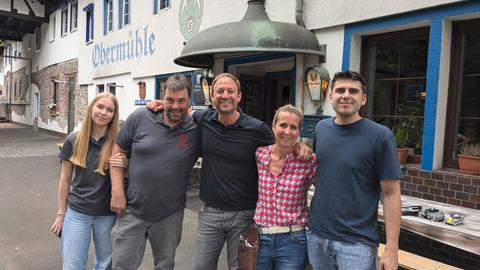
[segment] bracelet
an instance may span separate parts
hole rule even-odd
[[[64,213],[56,213],[57,216],[64,216],[66,214]]]

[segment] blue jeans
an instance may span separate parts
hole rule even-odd
[[[218,259],[225,242],[227,243],[228,270],[234,270],[238,269],[237,258],[238,247],[240,234],[244,232],[253,221],[254,210],[232,211],[221,210],[210,207],[204,204],[201,208],[198,217],[197,237],[195,246],[192,270],[213,270],[217,269]]]
[[[62,230],[62,246],[63,270],[82,270],[87,268],[88,252],[92,235],[95,248],[95,258],[93,270],[111,269],[112,253],[112,245],[110,233],[116,219],[116,215],[102,216],[94,216],[80,213],[75,211],[68,207],[65,217]]]
[[[334,270],[338,269],[343,270],[353,269],[358,270],[374,270],[378,268],[378,249],[377,247],[359,243],[350,243],[330,240],[318,237],[310,231],[307,234],[307,240],[309,261],[312,266],[313,270]]]
[[[277,234],[260,234],[260,245],[257,257],[256,270],[269,270],[273,269],[280,270],[288,269],[289,270],[304,270],[308,261],[307,252],[307,245],[306,230],[301,231]]]

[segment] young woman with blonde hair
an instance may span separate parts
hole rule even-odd
[[[58,211],[51,229],[53,233],[61,237],[61,250],[63,261],[63,269],[86,269],[90,242],[92,235],[95,248],[95,256],[94,269],[111,269],[111,263],[112,251],[110,233],[116,219],[116,214],[110,211],[111,185],[108,170],[109,163],[125,168],[126,161],[123,156],[116,156],[110,159],[111,154],[118,128],[118,102],[115,96],[109,93],[101,93],[91,101],[79,132],[73,132],[67,136],[59,156],[62,162],[58,198]]]

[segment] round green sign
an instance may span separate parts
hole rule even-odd
[[[203,13],[203,0],[182,0],[180,4],[179,17],[179,27],[181,32],[183,36],[188,42],[191,38],[198,33],[200,26]]]

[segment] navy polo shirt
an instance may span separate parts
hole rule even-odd
[[[255,158],[255,151],[257,147],[273,144],[274,140],[273,132],[267,124],[245,114],[239,109],[240,117],[234,124],[225,126],[218,121],[218,112],[214,109],[194,112],[193,117],[200,127],[202,135],[203,158],[200,188],[200,198],[209,206],[225,210],[250,210],[255,209],[258,196],[258,176]]]
[[[192,168],[201,153],[200,130],[197,123],[188,115],[176,126],[172,128],[164,123],[163,112],[153,112],[144,107],[137,109],[128,117],[116,138],[116,142],[120,148],[128,152],[130,156],[129,169],[129,184],[126,192],[127,202],[127,207],[134,216],[148,222],[157,222],[186,207],[186,193],[189,179]]]
[[[68,196],[68,206],[75,211],[85,214],[97,216],[114,215],[110,210],[111,187],[110,174],[102,175],[96,172],[99,163],[101,147],[105,141],[104,136],[98,141],[92,138],[90,138],[86,159],[86,168],[74,166],[74,177],[71,183],[71,190]],[[68,162],[73,153],[73,148],[77,133],[68,134],[58,158]]]

